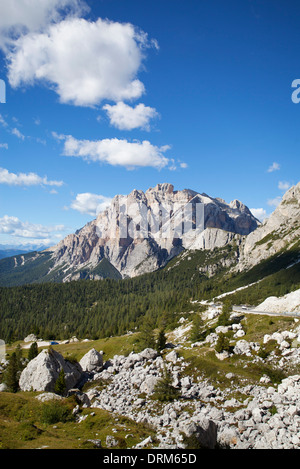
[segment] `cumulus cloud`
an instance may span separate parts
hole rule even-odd
[[[10,172],[6,169],[0,167],[0,184],[6,184],[12,186],[30,186],[39,185],[54,186],[59,187],[63,185],[63,181],[49,181],[47,177],[41,177],[35,173],[31,172],[32,173],[21,173],[17,174]]]
[[[112,199],[104,196],[90,193],[80,193],[82,194],[77,194],[76,198],[71,204],[71,208],[78,211],[83,214],[88,214],[95,217],[101,212],[105,210],[110,204]]]
[[[23,222],[16,217],[6,215],[0,219],[0,234],[4,234],[12,236],[19,238],[29,238],[33,240],[37,240],[42,239],[47,241],[51,238],[61,238],[62,232],[66,229],[63,225],[49,226],[45,226],[38,224],[34,224],[27,222]]]
[[[22,34],[30,32],[38,31],[45,27],[50,23],[59,21],[63,18],[70,15],[74,16],[82,15],[90,9],[85,2],[80,0],[10,0],[1,2],[0,31],[0,47],[6,49],[7,46],[11,45],[16,37]]]
[[[269,169],[266,171],[270,173],[275,171],[280,170],[280,165],[276,162],[275,162],[268,168]]]
[[[149,40],[147,34],[137,30],[131,23],[123,24],[106,20],[100,18],[95,22],[73,17],[51,25],[42,33],[31,33],[21,36],[14,42],[14,46],[7,55],[8,65],[8,77],[10,85],[14,88],[24,85],[32,85],[38,82],[49,84],[59,96],[61,102],[82,106],[94,106],[100,103],[105,99],[116,102],[139,98],[145,91],[143,83],[136,77],[143,64],[145,48],[156,47],[156,43]]]
[[[57,138],[64,141],[64,146],[63,155],[68,156],[79,157],[87,161],[106,163],[115,166],[123,166],[129,169],[140,167],[152,167],[159,169],[166,167],[170,161],[163,155],[171,147],[167,145],[160,147],[154,146],[148,141],[136,141],[130,142],[125,139],[120,140],[116,138],[95,141],[85,140],[78,140],[71,136],[58,135],[54,133],[53,135]]]
[[[132,107],[128,105],[123,102],[119,102],[115,105],[111,105],[107,104],[102,108],[106,110],[111,124],[112,125],[121,130],[132,130],[138,128],[149,131],[150,129],[150,120],[154,118],[159,116],[158,112],[153,108],[146,106],[142,103]]]
[[[266,210],[262,208],[254,208],[250,209],[251,212],[254,216],[256,218],[260,221],[263,222],[268,216]]]

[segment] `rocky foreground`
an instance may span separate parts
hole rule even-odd
[[[161,355],[149,348],[139,353],[131,353],[127,356],[116,355],[113,359],[104,362],[102,353],[92,349],[77,363],[72,363],[64,359],[61,354],[51,348],[40,352],[38,356],[30,361],[22,373],[19,382],[21,390],[45,391],[37,397],[40,399],[59,398],[54,392],[55,383],[62,368],[64,369],[68,394],[75,394],[84,407],[99,408],[130,418],[137,422],[147,423],[157,431],[157,441],[152,441],[151,437],[140,443],[137,447],[167,448],[186,448],[187,442],[192,439],[205,448],[256,449],[300,449],[300,374],[290,376],[277,385],[271,385],[269,377],[263,376],[258,383],[253,385],[236,378],[233,373],[227,373],[226,378],[229,385],[224,389],[217,389],[201,376],[194,377],[185,373],[188,364],[180,354],[181,346],[166,351]],[[276,340],[282,352],[276,366],[283,367],[290,363],[300,363],[300,348],[291,348],[287,339],[298,339],[299,333],[298,327],[294,332],[286,331],[263,337],[265,342]],[[179,391],[179,397],[171,402],[160,402],[154,398],[155,386],[164,374],[166,369],[171,374],[174,387]],[[250,356],[254,349],[259,348],[259,344],[250,343],[238,337],[233,354]],[[217,332],[206,339],[207,343],[215,343]],[[79,414],[79,406],[74,409],[79,423],[83,417]],[[82,392],[82,386],[87,381],[89,385],[88,392]],[[271,356],[268,360],[275,360],[275,356]]]

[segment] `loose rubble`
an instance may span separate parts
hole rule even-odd
[[[103,353],[91,348],[78,363],[70,362],[52,348],[44,350],[29,362],[21,374],[19,383],[21,390],[32,390],[42,392],[36,397],[43,402],[61,398],[54,393],[55,382],[62,368],[65,372],[67,396],[75,395],[78,404],[73,411],[78,423],[88,417],[81,414],[80,408],[102,409],[150,426],[156,430],[156,441],[148,438],[137,444],[135,448],[185,448],[190,437],[204,448],[253,449],[300,449],[300,374],[292,373],[278,385],[272,384],[268,375],[262,375],[258,382],[251,383],[230,372],[225,375],[228,384],[222,388],[216,387],[198,371],[194,374],[187,370],[190,365],[182,356],[182,350],[193,350],[203,346],[213,351],[221,334],[231,333],[231,352],[214,353],[219,360],[227,360],[236,355],[247,363],[272,364],[272,369],[296,370],[300,360],[300,325],[296,318],[290,329],[264,335],[260,343],[244,340],[245,332],[240,320],[228,326],[218,326],[203,342],[187,343],[184,336],[190,329],[189,321],[181,319],[178,332],[173,331],[174,342],[160,354],[155,350],[148,348],[138,353],[132,352],[128,355],[117,355],[104,362]],[[155,397],[155,386],[167,370],[171,374],[173,386],[179,391],[179,397],[170,402],[160,402]],[[259,352],[270,343],[274,349],[265,358]],[[117,439],[109,435],[105,447],[116,447]],[[82,392],[82,385],[89,383],[88,391]],[[208,320],[215,317],[211,308]],[[0,391],[5,391],[5,385],[1,385]]]

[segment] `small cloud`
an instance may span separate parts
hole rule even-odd
[[[291,186],[291,184],[289,182],[285,181],[279,181],[278,186],[279,189],[285,191],[287,191]]]
[[[34,240],[47,240],[52,237],[62,236],[62,232],[66,231],[66,227],[62,225],[50,226],[46,226],[38,224],[33,224],[27,221],[24,222],[16,217],[6,215],[0,219],[0,234],[4,234],[12,236],[18,238],[22,238]]]
[[[163,154],[171,148],[168,144],[161,147],[154,146],[148,141],[136,141],[131,142],[125,139],[120,140],[116,138],[95,141],[85,140],[78,140],[70,135],[66,136],[52,132],[53,137],[60,141],[64,140],[64,147],[63,154],[66,156],[78,157],[88,161],[108,164],[114,166],[122,166],[131,169],[139,167],[153,167],[157,169],[165,168],[169,164],[170,160],[165,157]]]
[[[275,171],[280,170],[280,165],[276,162],[275,162],[268,168],[267,172],[270,173]]]
[[[277,196],[277,197],[273,199],[269,199],[267,202],[269,206],[273,206],[277,207],[281,202],[282,201],[282,197],[281,196]]]
[[[266,218],[267,220],[268,216],[266,210],[262,208],[254,208],[250,209],[251,212],[254,216],[256,218],[260,221],[263,222]]]
[[[17,137],[18,138],[22,140],[26,139],[25,138],[25,137],[17,128],[13,128],[11,131],[11,133]]]
[[[123,102],[119,102],[115,105],[111,105],[107,104],[101,109],[106,110],[111,124],[120,130],[131,130],[139,128],[143,130],[150,131],[150,120],[154,118],[159,116],[156,109],[152,108],[141,103],[133,107],[128,105]]]
[[[39,185],[54,186],[59,187],[63,185],[63,181],[49,181],[47,177],[41,177],[35,173],[19,173],[17,174],[10,172],[6,169],[0,167],[0,184],[6,184],[12,186],[30,186]]]
[[[186,169],[188,167],[187,163],[182,162],[181,164],[180,162],[180,167],[184,169]]]
[[[80,193],[82,194],[77,194],[76,198],[71,204],[71,208],[78,211],[83,214],[87,214],[95,217],[101,212],[105,210],[110,204],[112,200],[111,198],[96,194],[88,193]]]
[[[3,148],[3,149],[7,149],[8,151],[8,144],[6,143],[0,143],[0,149]]]
[[[0,124],[4,127],[8,127],[8,124],[7,123],[1,114],[0,115]]]

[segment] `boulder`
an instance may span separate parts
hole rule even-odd
[[[165,356],[165,360],[171,362],[175,364],[176,363],[178,359],[178,355],[176,351],[174,350],[172,351],[168,354]]]
[[[33,334],[28,335],[25,339],[24,337],[24,342],[37,342],[38,340],[38,338]]]
[[[22,372],[19,381],[19,386],[22,391],[41,391],[54,392],[55,384],[61,370],[63,368],[65,375],[66,390],[73,388],[82,376],[82,370],[79,364],[73,364],[65,360],[61,354],[52,349],[45,349],[38,354],[34,359],[30,361],[26,367]]]
[[[140,392],[143,393],[149,394],[153,392],[156,385],[159,379],[160,379],[159,376],[154,376],[150,375],[144,380],[140,387]]]
[[[98,373],[102,371],[103,367],[103,355],[98,352],[93,348],[90,350],[84,355],[81,359],[79,363],[83,371],[87,372]]]
[[[201,416],[194,421],[185,421],[179,424],[179,430],[183,432],[187,437],[195,436],[202,448],[207,449],[214,449],[216,445],[217,441],[217,425],[213,421]]]

